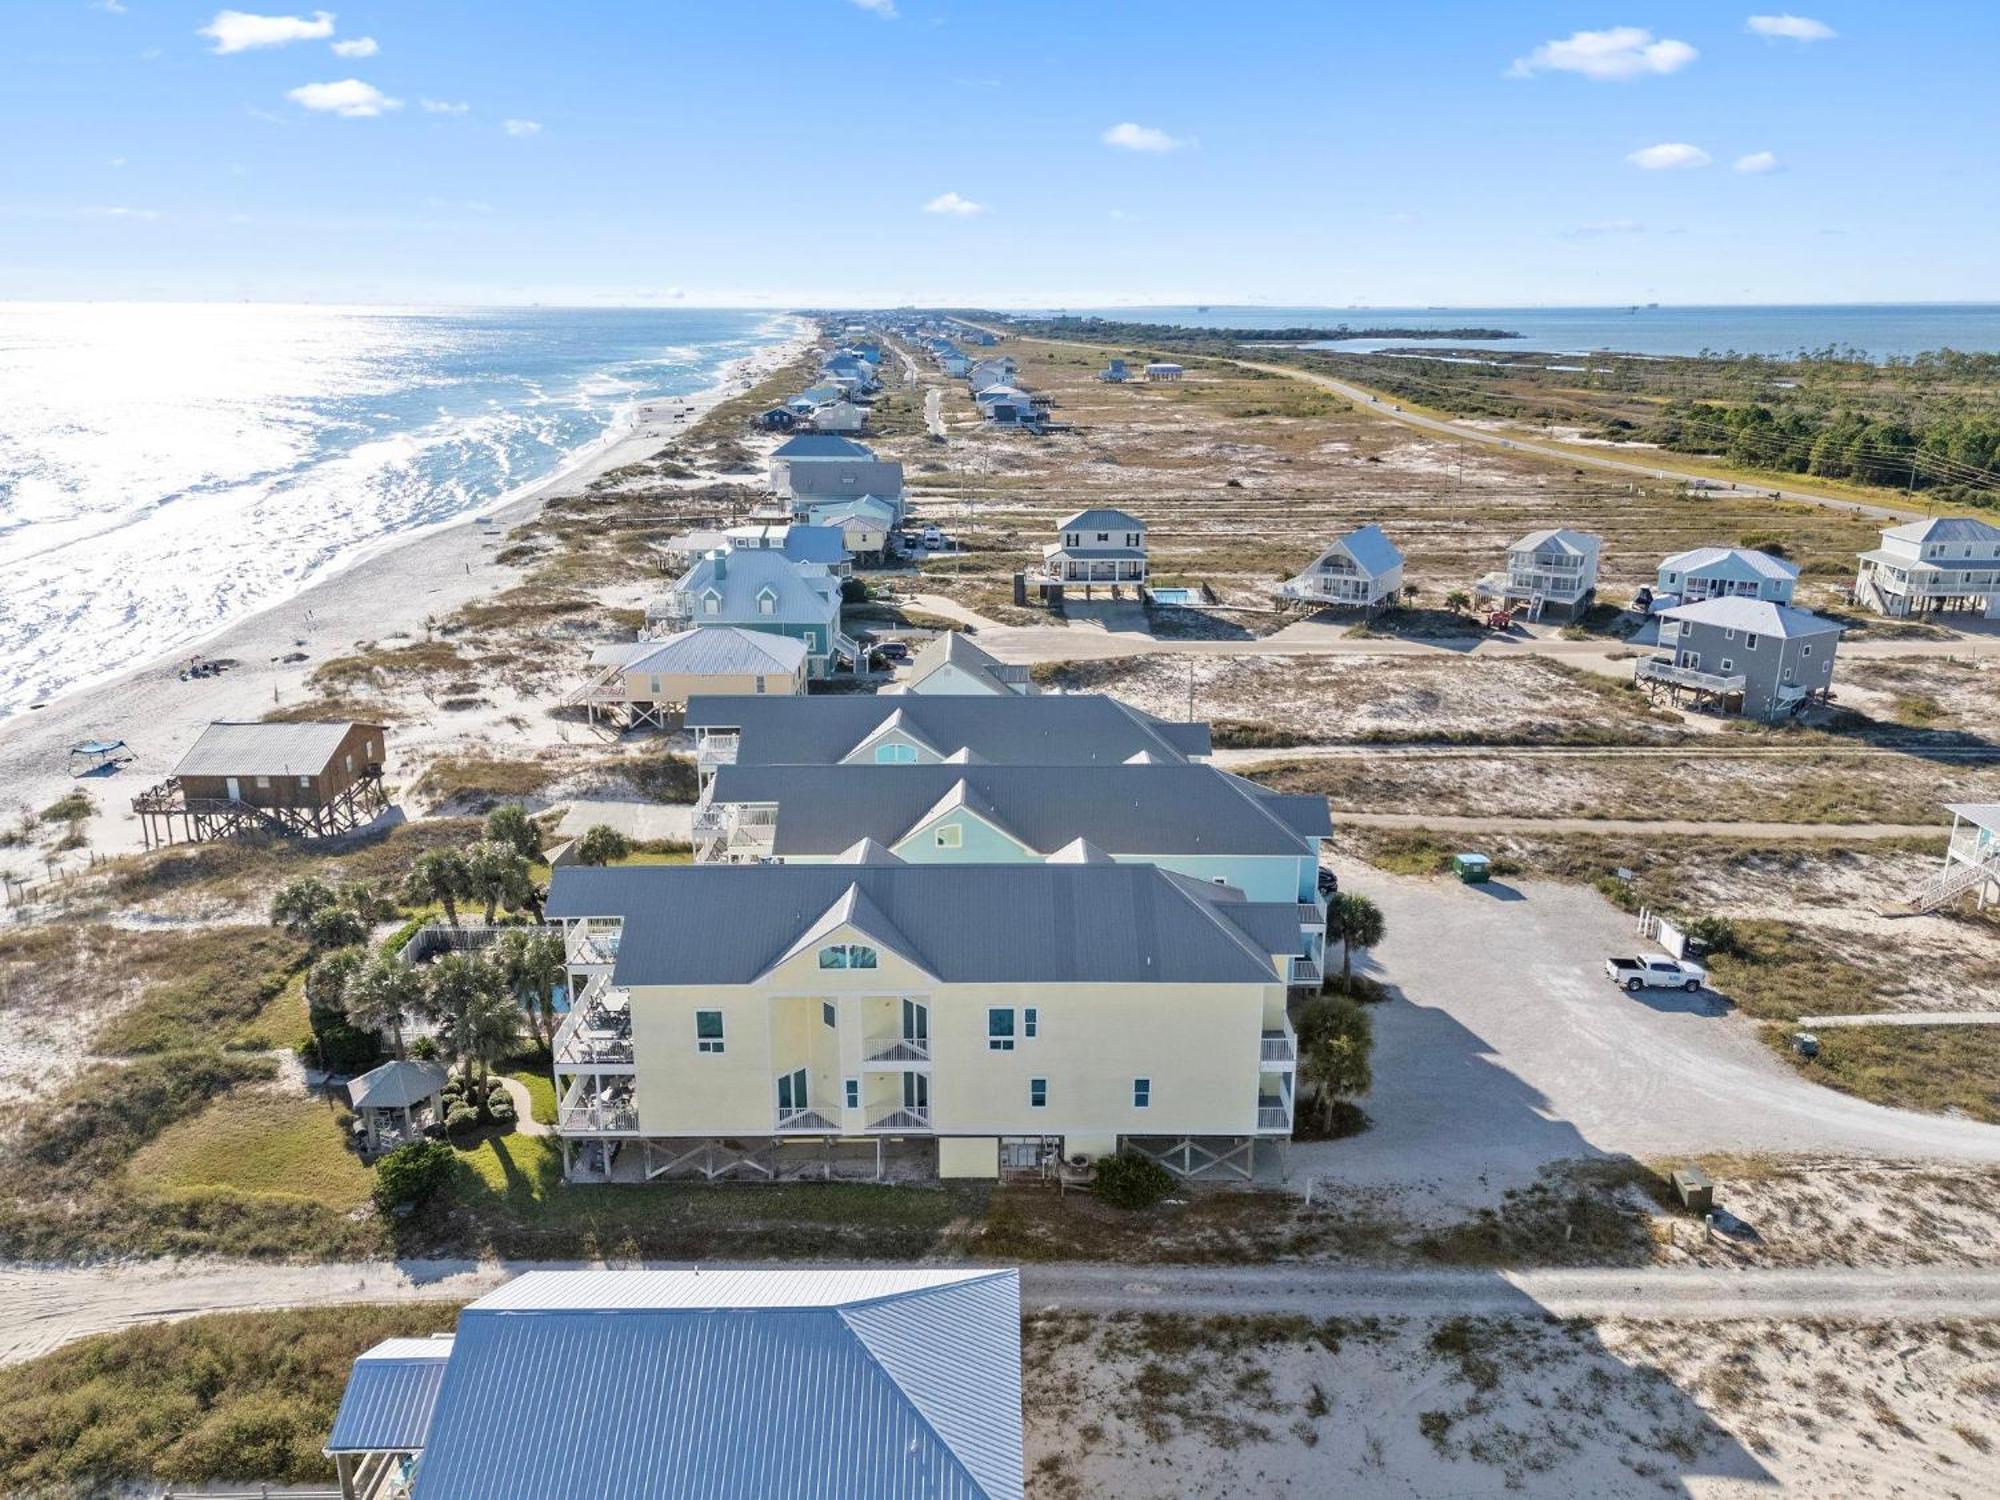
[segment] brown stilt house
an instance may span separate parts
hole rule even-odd
[[[358,723],[215,722],[208,726],[167,781],[134,799],[147,846],[224,838],[255,831],[284,836],[318,838],[339,835],[364,825],[387,805],[382,786],[385,730],[381,725]]]

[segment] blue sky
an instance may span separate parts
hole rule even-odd
[[[859,0],[333,0],[331,13],[244,0],[248,14],[162,0],[16,0],[0,68],[0,296],[380,302],[1083,305],[1185,301],[1350,305],[2000,299],[1993,152],[2000,135],[2000,7],[1959,3],[1647,4],[1355,3]]]

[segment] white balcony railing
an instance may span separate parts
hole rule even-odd
[[[1317,985],[1324,980],[1323,961],[1315,956],[1293,955],[1288,958],[1288,984],[1295,986]]]
[[[712,734],[702,737],[697,749],[697,763],[699,768],[706,769],[736,763],[740,744],[740,735],[718,735]]]
[[[868,1131],[897,1131],[926,1130],[930,1128],[931,1112],[929,1106],[901,1105],[870,1114],[867,1126]]]
[[[633,1045],[629,1035],[588,1027],[585,1008],[580,1005],[567,1015],[555,1034],[553,1052],[556,1066],[565,1069],[607,1065],[629,1067],[634,1063]]]
[[[636,1107],[630,1104],[599,1103],[591,1104],[561,1105],[558,1110],[558,1129],[565,1135],[598,1134],[630,1134],[638,1131],[638,1116]]]
[[[566,956],[570,965],[580,967],[594,967],[614,964],[617,957],[620,933],[608,930],[590,931],[579,925],[570,929],[566,936]]]
[[[1649,657],[1639,659],[1635,669],[1635,679],[1639,681],[1655,681],[1722,694],[1741,694],[1745,689],[1748,679],[1742,674],[1724,675],[1678,665],[1667,657]]]
[[[1260,1063],[1267,1065],[1279,1065],[1290,1068],[1296,1065],[1296,1047],[1294,1035],[1286,1030],[1267,1030],[1262,1033],[1260,1045]]]
[[[1292,1112],[1289,1106],[1280,1104],[1276,1105],[1260,1102],[1258,1109],[1257,1128],[1259,1132],[1289,1132],[1293,1126]]]
[[[868,1038],[864,1043],[864,1061],[873,1064],[891,1064],[924,1063],[930,1060],[929,1039],[891,1035]]]
[[[776,1112],[776,1133],[804,1133],[817,1134],[837,1131],[837,1124],[819,1111],[810,1108],[802,1109],[780,1109]]]

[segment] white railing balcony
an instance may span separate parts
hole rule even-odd
[[[1293,955],[1288,958],[1287,984],[1295,986],[1318,985],[1324,980],[1324,968],[1322,960],[1313,956]]]
[[[1289,1132],[1293,1126],[1292,1110],[1288,1105],[1259,1102],[1257,1113],[1257,1129],[1259,1133],[1274,1132]]]
[[[691,829],[698,834],[714,834],[723,832],[727,825],[729,814],[733,804],[718,805],[704,799],[696,804],[691,817]]]
[[[1950,860],[1975,863],[2000,853],[2000,835],[1987,834],[1976,825],[1962,825],[1954,833],[1947,847]]]
[[[870,1131],[893,1131],[930,1130],[931,1112],[929,1106],[898,1105],[892,1108],[871,1113],[866,1128]]]
[[[589,1027],[582,1009],[572,1010],[557,1031],[553,1046],[554,1061],[558,1068],[564,1070],[597,1066],[610,1066],[628,1070],[634,1063],[634,1048],[629,1034]]]
[[[565,1135],[592,1134],[623,1134],[636,1133],[638,1129],[638,1114],[635,1105],[612,1103],[561,1105],[558,1110],[558,1129]]]
[[[694,611],[692,598],[677,592],[673,592],[655,598],[647,603],[645,611],[647,621],[680,624],[692,618]]]
[[[605,966],[616,963],[619,944],[619,933],[604,931],[590,932],[581,927],[571,928],[566,938],[566,958],[572,966],[582,967]]]
[[[699,768],[705,769],[736,763],[740,744],[740,735],[709,735],[703,737],[697,749],[697,763]]]
[[[1266,1030],[1261,1034],[1260,1049],[1260,1064],[1290,1068],[1296,1066],[1296,1043],[1293,1034],[1287,1030]]]
[[[837,1123],[815,1109],[786,1109],[780,1108],[776,1114],[776,1133],[793,1133],[822,1134],[838,1131]]]
[[[1662,657],[1640,658],[1635,669],[1635,679],[1639,681],[1655,681],[1722,694],[1743,693],[1747,680],[1743,674],[1725,676],[1675,664],[1670,658]]]
[[[928,1039],[891,1035],[867,1038],[864,1043],[863,1056],[865,1063],[883,1065],[903,1065],[928,1063],[931,1055]]]

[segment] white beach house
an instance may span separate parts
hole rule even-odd
[[[1800,570],[1795,565],[1762,551],[1737,547],[1706,546],[1679,553],[1661,560],[1656,574],[1657,596],[1671,596],[1679,603],[1690,604],[1717,597],[1745,597],[1783,604],[1791,603]]]
[[[1856,603],[1884,615],[1900,617],[1937,611],[1976,611],[1988,618],[2000,618],[2000,527],[1971,518],[1936,518],[1883,529],[1880,547],[1860,554],[1860,566],[1854,591]]]
[[[1395,604],[1403,585],[1404,556],[1379,527],[1370,523],[1335,540],[1305,571],[1277,586],[1281,598],[1322,606],[1349,607],[1371,610]]]
[[[1483,576],[1475,585],[1477,593],[1507,608],[1524,607],[1532,620],[1551,610],[1572,618],[1586,611],[1595,593],[1602,542],[1598,536],[1566,528],[1556,528],[1533,532],[1508,547],[1505,570]]]

